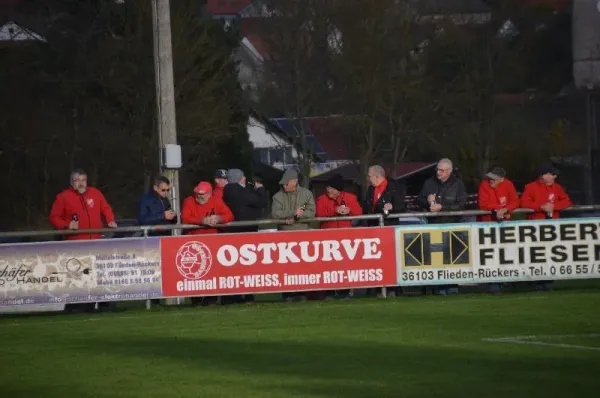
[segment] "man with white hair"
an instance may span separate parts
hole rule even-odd
[[[444,158],[438,162],[436,170],[436,176],[429,179],[425,182],[419,195],[417,201],[420,208],[424,210],[437,213],[440,212],[457,211],[464,210],[466,204],[467,196],[466,189],[464,183],[455,176],[453,172],[453,164],[450,159]],[[460,222],[461,216],[447,217],[429,217],[429,223],[447,223]]]
[[[450,159],[444,158],[438,162],[436,170],[436,176],[429,179],[425,182],[419,195],[417,202],[423,210],[437,213],[442,212],[464,210],[466,204],[467,196],[466,189],[464,183],[455,176],[453,172],[453,165]],[[429,223],[451,223],[460,222],[461,216],[439,216],[428,218]],[[458,285],[434,286],[434,292],[441,295],[452,294],[458,294]]]
[[[385,216],[395,213],[400,213],[405,211],[405,197],[406,191],[404,185],[386,177],[386,173],[383,167],[379,165],[372,165],[368,171],[368,177],[370,185],[363,203],[363,210],[364,214],[384,214]],[[399,219],[385,219],[385,225],[394,225],[399,224]],[[371,220],[367,225],[378,225],[377,220]]]

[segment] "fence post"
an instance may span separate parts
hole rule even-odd
[[[380,228],[385,226],[383,214],[378,214],[378,220]],[[387,289],[384,285],[381,290],[381,297],[383,298],[387,298]]]

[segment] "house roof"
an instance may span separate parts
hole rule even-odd
[[[357,182],[359,178],[359,164],[349,164],[319,175],[310,180],[314,182],[323,182],[335,175],[338,174],[342,176],[344,180],[349,181]],[[435,162],[408,162],[400,165],[396,171],[396,179],[400,179],[408,177],[417,173],[431,169],[435,167],[437,163]],[[388,169],[387,173],[390,174]]]
[[[208,12],[214,16],[225,15],[233,15],[238,13],[252,2],[252,0],[207,0],[206,8]]]
[[[308,147],[314,156],[318,158],[322,161],[328,161],[330,160],[327,153],[322,146],[312,130],[310,125],[307,120],[287,118],[272,118],[268,120],[284,132],[290,138],[301,146],[301,132],[304,131]]]
[[[337,116],[329,116],[325,117],[316,117],[307,119],[307,123],[312,133],[316,138],[327,156],[327,161],[351,160],[355,157],[351,148],[350,135],[347,130],[351,128],[348,118]]]

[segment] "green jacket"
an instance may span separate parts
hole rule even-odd
[[[272,217],[275,219],[288,219],[293,218],[296,210],[306,204],[306,206],[303,217],[298,221],[290,225],[282,224],[277,226],[279,230],[298,230],[309,229],[308,223],[300,222],[304,219],[313,218],[315,217],[315,203],[313,195],[311,191],[298,185],[293,192],[285,192],[281,190],[272,197]]]

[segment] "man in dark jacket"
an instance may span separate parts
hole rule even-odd
[[[368,176],[370,185],[368,189],[362,205],[364,214],[384,214],[384,216],[390,214],[405,212],[405,202],[406,190],[404,185],[393,180],[386,178],[386,173],[382,166],[376,165],[370,167],[368,171]],[[396,219],[385,219],[385,225],[398,225],[400,220]],[[369,220],[366,225],[375,226],[379,225],[377,220]]]
[[[363,210],[363,214],[383,214],[385,218],[390,214],[405,212],[405,197],[406,193],[405,186],[391,179],[387,179],[385,171],[383,167],[379,165],[374,165],[369,168],[368,173],[368,177],[370,185],[368,189],[362,205]],[[384,225],[399,225],[399,219],[384,218]],[[367,289],[367,296],[381,295],[381,289]],[[367,220],[367,226],[379,226],[379,220]],[[390,290],[395,294],[400,294],[402,289],[394,287]]]
[[[253,221],[260,218],[261,210],[268,206],[268,198],[266,190],[260,182],[254,182],[253,186],[249,186],[242,170],[236,169],[231,169],[227,171],[228,183],[224,188],[223,199],[234,215],[234,221]],[[247,227],[234,227],[228,228],[227,232],[256,232],[259,226],[249,226]]]
[[[228,184],[225,187],[223,193],[223,199],[234,215],[234,221],[254,221],[260,218],[261,210],[268,206],[268,198],[266,190],[260,182],[254,182],[253,186],[249,186],[242,170],[236,169],[231,169],[227,171]],[[253,295],[222,296],[222,303],[250,302],[254,301]],[[229,227],[225,232],[237,233],[244,232],[254,232],[258,231],[258,226],[249,226],[245,227]]]
[[[467,199],[466,189],[464,183],[453,174],[453,165],[450,159],[444,158],[438,162],[436,170],[436,176],[427,180],[424,184],[417,200],[419,207],[423,210],[433,212],[438,212],[457,211],[464,210]],[[451,294],[458,294],[458,285],[433,286],[434,293],[442,295]],[[439,217],[429,217],[429,223],[456,223],[460,222],[462,217],[459,216]]]
[[[140,201],[138,206],[137,219],[139,225],[165,225],[174,224],[178,221],[176,215],[167,196],[170,190],[170,183],[169,179],[163,176],[158,176],[154,181],[152,189],[143,196]],[[165,230],[163,231],[150,231],[148,235],[155,236],[166,236],[171,235],[171,230]]]
[[[443,212],[464,210],[467,199],[466,189],[464,183],[453,174],[453,165],[450,159],[443,159],[438,162],[436,171],[437,175],[429,179],[425,182],[419,195],[417,201],[420,208],[425,211],[436,212]],[[452,223],[461,221],[461,216],[439,217],[429,217],[429,223]]]

